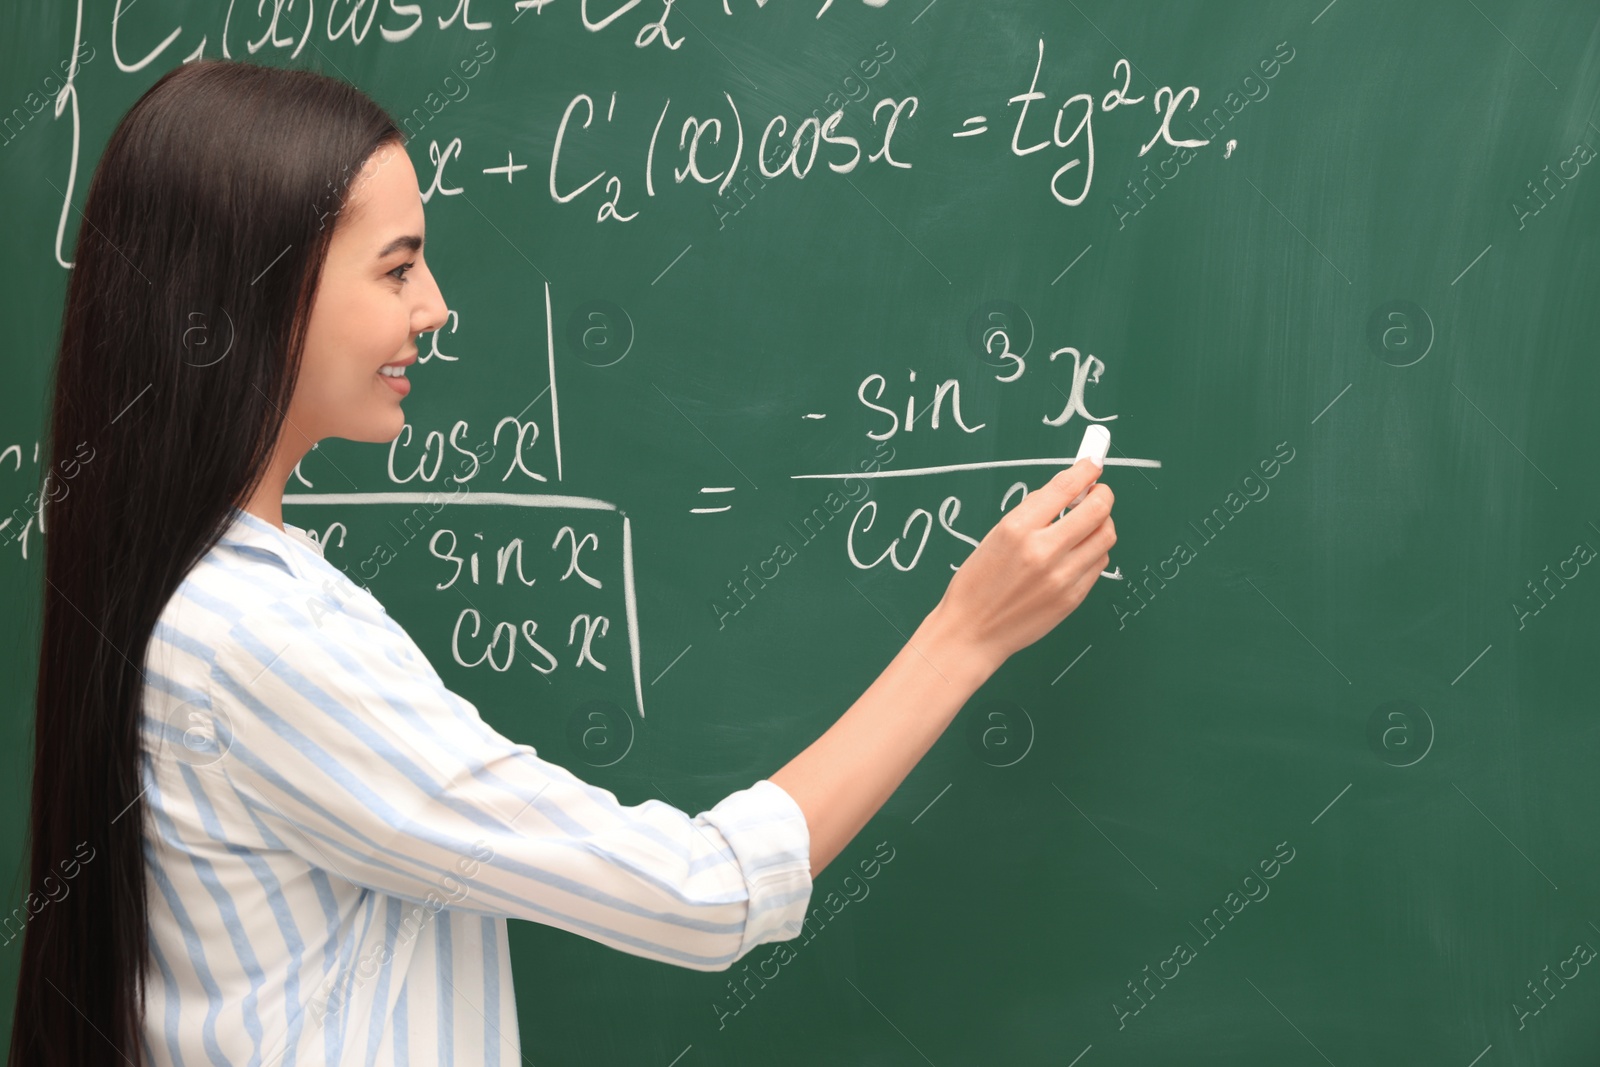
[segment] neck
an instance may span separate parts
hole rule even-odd
[[[256,489],[246,503],[241,506],[243,510],[283,530],[282,501],[287,483],[297,465],[312,446],[311,442],[292,428],[286,427]]]

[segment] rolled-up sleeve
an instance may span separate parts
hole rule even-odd
[[[437,906],[546,923],[629,953],[696,970],[724,970],[757,945],[798,935],[811,895],[809,832],[802,810],[783,788],[764,778],[694,816],[653,798],[631,806],[488,727],[472,704],[449,690],[402,628],[378,612],[319,613],[287,599],[243,615],[217,647],[209,693],[223,754],[200,771],[225,779],[226,791],[270,837],[314,866],[364,887]]]

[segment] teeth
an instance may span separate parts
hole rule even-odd
[[[379,373],[385,376],[392,377],[405,377],[405,370],[404,366],[384,366],[380,368]]]

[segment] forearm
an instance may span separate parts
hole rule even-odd
[[[842,717],[819,738],[769,778],[793,797],[806,816],[810,837],[811,871],[813,878],[834,859],[874,815],[951,722],[960,709],[999,665],[995,658],[980,651],[958,630],[941,602],[879,676]]]

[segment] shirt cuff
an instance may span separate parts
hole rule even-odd
[[[748,788],[732,793],[703,816],[722,834],[737,859],[749,890],[746,925],[739,951],[740,957],[759,944],[790,939],[800,934],[812,892],[809,830],[802,809],[782,787],[765,778]]]

